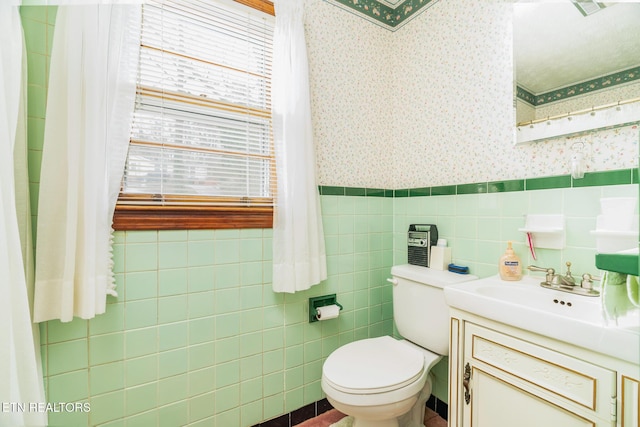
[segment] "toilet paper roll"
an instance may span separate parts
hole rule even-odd
[[[316,309],[316,316],[319,321],[322,321],[336,318],[339,316],[340,308],[339,306],[334,304],[334,305],[323,306]]]

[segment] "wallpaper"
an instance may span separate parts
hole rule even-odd
[[[312,104],[319,184],[376,188],[410,188],[545,176],[569,173],[570,149],[576,138],[562,138],[514,147],[512,23],[512,2],[498,0],[467,1],[463,0],[438,1],[394,33],[323,0],[307,0],[306,27],[309,56]],[[603,131],[581,139],[588,145],[593,161],[586,166],[593,171],[638,167],[638,128],[633,126],[621,130]]]
[[[396,188],[405,188],[485,181],[498,177],[509,179],[518,177],[526,164],[524,155],[510,144],[513,137],[511,126],[513,114],[511,49],[510,4],[494,2],[468,2],[454,0],[438,3],[393,35],[398,66],[402,64],[403,73],[397,73],[394,80],[395,107],[394,126],[398,143],[395,147],[394,162],[397,173],[394,179]]]
[[[395,146],[389,101],[392,96],[392,85],[390,79],[393,69],[391,38],[392,33],[353,14],[349,13],[322,0],[308,0],[307,5],[306,33],[308,49],[313,120],[319,185],[333,185],[388,188],[393,181],[393,171],[390,165],[391,155]]]

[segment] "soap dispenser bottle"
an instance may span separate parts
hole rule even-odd
[[[519,281],[522,277],[522,265],[520,259],[514,252],[512,248],[512,242],[508,240],[508,246],[505,252],[501,257],[499,261],[499,273],[502,280],[511,281]]]

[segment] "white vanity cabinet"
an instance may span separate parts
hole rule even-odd
[[[452,309],[450,332],[450,366],[449,427],[575,427],[597,426],[639,427],[640,381],[639,365],[613,358],[459,310]]]

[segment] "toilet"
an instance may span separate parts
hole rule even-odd
[[[392,267],[390,281],[393,285],[393,299],[394,319],[398,332],[404,338],[399,340],[389,336],[364,339],[343,345],[330,354],[323,365],[321,386],[329,402],[338,410],[353,417],[353,427],[419,427],[423,424],[426,401],[430,398],[432,382],[429,370],[449,352],[449,310],[444,298],[443,287],[478,278],[471,275],[464,275],[407,264]]]

